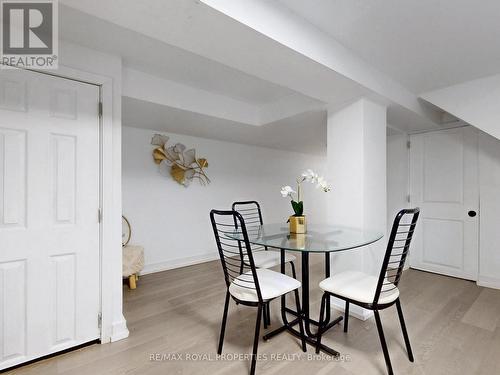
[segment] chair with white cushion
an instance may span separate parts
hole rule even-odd
[[[400,294],[398,286],[409,250],[411,241],[419,215],[419,208],[401,210],[397,215],[394,221],[379,276],[375,277],[358,271],[345,271],[323,280],[319,285],[324,292],[321,303],[317,345],[315,352],[319,353],[319,347],[325,328],[323,318],[325,311],[326,300],[332,296],[345,301],[344,333],[348,331],[349,304],[352,303],[374,312],[378,332],[387,368],[389,374],[393,374],[392,367],[380,317],[379,311],[396,304],[397,310],[408,355],[410,362],[414,360],[399,298]]]
[[[255,374],[256,360],[261,320],[263,311],[269,302],[290,292],[294,291],[299,320],[302,350],[306,352],[306,346],[298,290],[301,286],[300,281],[286,275],[268,269],[256,267],[251,246],[249,242],[247,230],[243,217],[237,211],[223,211],[211,210],[210,216],[215,238],[221,261],[227,289],[218,349],[218,354],[222,353],[223,342],[230,298],[239,304],[247,306],[257,307],[257,316],[250,374]],[[236,231],[241,236],[239,241],[228,236]],[[248,259],[243,263],[242,258]]]
[[[232,203],[232,210],[237,211],[243,218],[246,225],[247,231],[251,236],[254,231],[258,231],[260,225],[263,225],[263,221],[261,209],[259,203],[256,201],[241,201]],[[263,246],[258,246],[252,245],[252,250],[255,266],[258,268],[271,268],[281,264],[281,256],[280,251],[270,250]],[[297,258],[289,253],[285,253],[285,263],[290,263],[293,278],[296,278],[296,272],[294,262]],[[270,317],[270,308],[267,304],[264,310],[264,327],[267,328],[267,326],[271,324]],[[245,258],[243,262],[248,262]]]
[[[262,212],[259,203],[256,201],[244,201],[240,202],[234,202],[231,209],[241,214],[244,220],[249,234],[251,234],[252,230],[258,230],[258,227],[263,224]],[[270,250],[263,246],[258,246],[252,245],[252,251],[256,268],[271,268],[281,264],[280,251]],[[293,262],[296,260],[295,256],[285,252],[285,263],[290,263],[293,278],[296,278],[295,266]]]

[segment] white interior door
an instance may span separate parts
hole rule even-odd
[[[478,158],[477,131],[471,126],[454,129],[427,133],[411,136],[410,162],[411,192],[412,205],[421,207],[421,214],[411,255],[411,267],[477,281],[478,267],[478,231],[479,225]]]
[[[99,120],[98,113],[99,87],[92,85],[29,71],[9,69],[0,72],[0,369],[8,367],[99,338],[98,316],[100,309],[99,274]]]

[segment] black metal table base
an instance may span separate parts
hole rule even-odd
[[[315,347],[317,346],[316,338],[318,333],[313,333],[310,325],[319,326],[319,322],[310,318],[309,299],[309,252],[302,252],[302,303],[303,319],[305,327],[305,337],[306,343]],[[263,340],[267,340],[285,331],[287,331],[293,335],[300,338],[300,332],[292,327],[299,323],[299,319],[296,318],[289,323],[286,314],[288,313],[297,317],[298,312],[286,307],[286,299],[283,295],[281,298],[281,311],[282,319],[284,324],[280,327],[270,332],[263,336]],[[330,301],[328,298],[326,305],[325,324],[326,325],[323,329],[323,333],[342,321],[343,317],[341,316],[331,321],[330,310]],[[320,350],[334,357],[338,357],[340,353],[324,344],[320,344]],[[325,275],[327,279],[330,275],[330,260],[329,253],[325,253]],[[285,274],[285,251],[281,248],[281,272]]]
[[[343,319],[342,315],[334,320],[328,323],[323,329],[326,331],[338,324],[343,320]],[[310,323],[316,326],[319,326],[319,322],[309,317],[310,318],[305,317],[304,320],[308,319]],[[286,312],[296,316],[298,315],[297,312],[287,307],[284,308]],[[312,334],[311,337],[317,337],[317,334]]]
[[[300,338],[300,332],[293,328],[294,325],[298,324],[298,319],[296,319],[291,322],[287,324],[283,325],[276,329],[270,332],[263,336],[263,339],[266,341],[279,334],[285,331],[287,331],[296,337]],[[338,357],[340,354],[339,352],[323,344],[320,344],[320,350],[325,353],[334,357]],[[306,334],[305,339],[306,343],[314,347],[318,346],[315,338],[307,336]],[[331,322],[329,324],[326,329],[330,328],[342,321],[343,317],[339,317]]]
[[[287,330],[297,324],[298,324],[298,319],[296,319],[291,322],[285,325],[283,325],[276,329],[264,335],[263,338],[266,341],[279,334]]]

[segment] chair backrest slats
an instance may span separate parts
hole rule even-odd
[[[262,298],[251,248],[248,238],[248,234],[246,224],[242,215],[234,210],[227,211],[211,210],[210,217],[215,238],[223,270],[227,289],[232,284],[245,289],[253,290],[256,292],[259,302],[262,302]],[[233,235],[237,233],[239,239],[234,239],[229,235]]]
[[[378,304],[380,297],[387,293],[392,291],[397,288],[399,282],[402,274],[412,239],[420,212],[418,208],[412,209],[403,209],[397,214],[393,224],[388,242],[386,251],[382,265],[374,298],[374,305]]]
[[[243,218],[247,227],[251,224],[262,225],[263,223],[262,214],[260,206],[257,201],[240,201],[232,203],[232,209],[240,214]]]
[[[257,201],[241,201],[232,203],[232,209],[240,214],[243,218],[248,232],[251,236],[258,233],[254,233],[263,225],[263,220],[260,205]],[[267,250],[267,247],[260,246],[258,247],[253,246],[252,251],[255,253],[259,251]]]

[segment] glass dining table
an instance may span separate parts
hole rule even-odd
[[[270,248],[279,249],[281,253],[281,272],[285,274],[285,251],[293,251],[301,254],[302,308],[307,343],[315,346],[317,334],[310,326],[318,326],[318,321],[311,319],[309,293],[310,289],[309,278],[309,253],[319,253],[324,254],[325,279],[330,277],[330,254],[356,249],[374,243],[382,238],[383,234],[376,231],[332,225],[308,225],[307,234],[290,234],[287,224],[280,223],[247,227],[249,242],[256,245],[263,246],[266,250]],[[300,338],[300,333],[293,327],[299,323],[297,311],[286,306],[286,297],[281,296],[281,313],[283,325],[263,336],[265,341],[282,332],[287,331]],[[330,299],[328,299],[325,320],[325,331],[342,321],[344,317],[340,316],[332,320],[330,312]],[[339,352],[321,343],[321,350],[330,355],[337,357]],[[234,240],[243,240],[241,231],[225,234]],[[287,313],[295,317],[292,321],[288,320]]]

